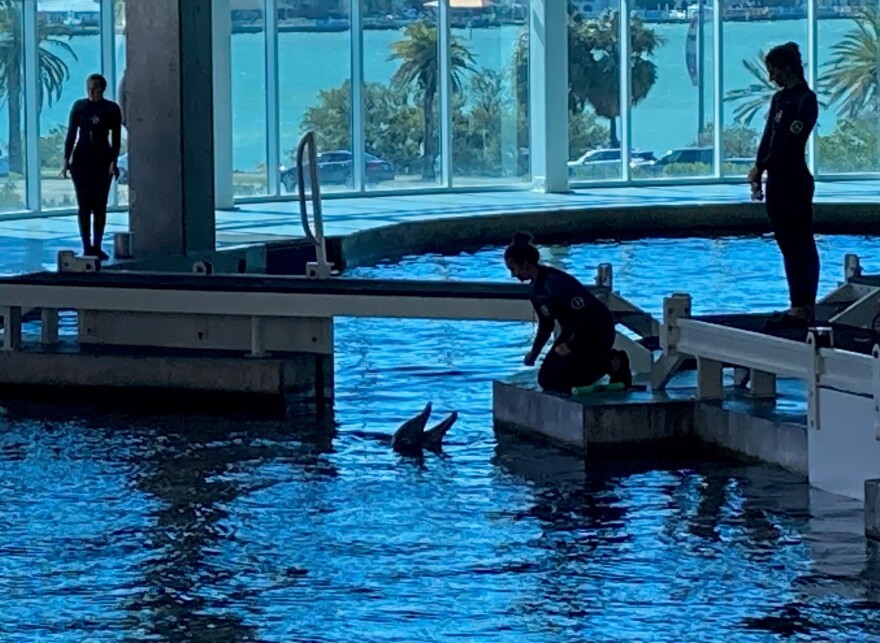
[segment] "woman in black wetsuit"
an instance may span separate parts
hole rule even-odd
[[[101,248],[106,222],[108,197],[113,176],[118,176],[117,162],[121,144],[121,111],[116,103],[102,98],[107,86],[106,79],[99,74],[91,74],[87,80],[87,98],[76,101],[71,109],[65,145],[62,177],[66,178],[70,170],[75,188],[78,207],[78,221],[83,247],[83,254],[105,260],[110,258]],[[94,214],[94,228],[92,236],[91,225],[92,214]]]
[[[781,88],[774,94],[755,163],[748,176],[754,198],[765,198],[761,188],[762,175],[767,171],[766,192],[766,209],[778,245],[783,257],[790,298],[790,308],[769,321],[766,329],[806,327],[813,319],[819,280],[820,264],[813,233],[813,212],[814,180],[806,162],[806,144],[817,121],[818,113],[817,96],[807,85],[798,44],[791,42],[770,49],[765,61],[770,79]]]
[[[538,383],[546,392],[571,393],[572,388],[591,385],[605,375],[610,375],[610,381],[622,383],[628,388],[633,384],[627,352],[613,349],[615,338],[615,323],[611,311],[574,277],[560,270],[540,264],[538,249],[532,244],[530,235],[517,232],[504,254],[505,262],[512,275],[523,282],[532,282],[531,302],[539,318],[538,330],[531,349],[523,360],[528,367],[534,364],[553,332],[557,322],[561,329],[538,372]]]

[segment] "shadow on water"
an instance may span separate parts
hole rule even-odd
[[[259,623],[260,614],[251,601],[253,591],[236,583],[236,572],[212,561],[210,556],[235,539],[234,528],[224,523],[230,516],[226,508],[236,500],[294,478],[310,485],[339,476],[331,457],[336,426],[330,419],[317,421],[312,410],[290,413],[283,420],[267,421],[239,420],[229,421],[214,417],[102,416],[91,409],[63,410],[32,404],[7,404],[6,417],[52,424],[63,418],[89,430],[107,426],[124,427],[136,446],[129,454],[129,485],[150,500],[149,524],[143,527],[126,527],[128,540],[141,540],[148,551],[137,562],[139,571],[120,607],[130,615],[121,624],[132,640],[195,641],[259,641],[258,627],[245,622],[245,615]],[[302,576],[306,570],[287,570],[289,576]],[[261,469],[271,463],[273,472],[263,473]]]
[[[550,552],[550,567],[560,571],[545,576],[543,600],[524,606],[531,610],[545,610],[579,622],[568,633],[582,635],[586,626],[608,610],[608,604],[575,591],[567,574],[595,577],[610,573],[625,577],[632,571],[625,566],[640,517],[628,514],[645,509],[631,499],[641,485],[650,485],[665,501],[652,498],[649,505],[662,519],[662,526],[652,538],[685,545],[688,556],[705,561],[697,571],[711,574],[709,560],[743,556],[759,578],[740,578],[744,590],[750,582],[775,588],[763,603],[741,607],[732,628],[747,636],[805,637],[809,640],[880,640],[880,545],[864,539],[860,503],[812,489],[801,476],[770,466],[746,463],[706,449],[685,448],[680,455],[666,453],[651,457],[600,456],[586,459],[503,432],[496,432],[495,467],[528,483],[533,489],[533,505],[517,518],[540,520],[542,533],[538,545]],[[666,598],[676,596],[671,582],[659,581]],[[682,600],[695,600],[693,587],[680,595]],[[615,561],[608,568],[601,565],[607,556]]]

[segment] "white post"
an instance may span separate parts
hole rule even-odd
[[[776,375],[772,373],[752,369],[750,374],[751,388],[749,396],[755,399],[775,399],[776,395]]]
[[[108,99],[118,101],[119,97],[116,95],[117,83],[115,47],[115,16],[113,4],[113,0],[101,0],[100,9],[100,31],[101,65],[102,73],[107,81],[106,95]],[[118,182],[112,181],[109,204],[118,205]]]
[[[3,320],[4,328],[3,343],[2,350],[7,351],[19,350],[21,343],[21,308],[17,307],[2,307],[0,310],[0,316]]]
[[[37,25],[37,2],[24,2],[22,6],[22,35],[24,67],[23,79],[25,88],[24,99],[25,116],[24,121],[26,190],[25,205],[27,209],[39,212],[42,208],[41,197],[41,181],[39,143],[40,135],[39,115],[41,106],[40,101],[39,40]]]
[[[439,52],[437,52],[439,59],[439,110],[440,152],[441,182],[442,186],[447,188],[452,187],[453,164],[452,151],[452,97],[451,68],[451,27],[449,17],[449,0],[439,0],[438,7]]]
[[[699,357],[697,359],[697,399],[702,400],[714,400],[723,399],[724,395],[723,386],[723,370],[721,362]]]
[[[819,399],[818,395],[819,381],[823,368],[822,358],[820,351],[821,347],[816,333],[811,331],[808,335],[807,342],[814,352],[813,357],[813,367],[807,382],[807,410],[808,430],[818,430],[821,428],[819,420]]]
[[[365,188],[365,166],[364,155],[365,151],[364,110],[363,90],[364,68],[364,39],[362,14],[363,6],[362,0],[351,0],[351,86],[352,90],[351,123],[353,162],[352,171],[353,189],[358,192],[363,192]]]
[[[220,209],[230,209],[234,207],[232,130],[233,126],[232,106],[231,59],[231,30],[232,26],[230,0],[214,0],[212,4],[213,105],[214,113],[213,131],[214,135],[214,174],[215,208]]]
[[[625,181],[629,181],[631,177],[630,159],[631,155],[631,115],[630,111],[631,99],[631,37],[630,0],[619,0],[619,50],[620,62],[619,66],[620,100],[620,137],[621,178]]]
[[[872,351],[872,372],[873,408],[875,440],[880,441],[880,346],[875,345]]]
[[[818,33],[817,0],[807,0],[808,51],[807,60],[807,69],[808,83],[811,89],[818,92]],[[808,157],[807,161],[810,172],[815,175],[816,171],[817,137],[818,132],[814,130],[807,143]],[[818,129],[818,121],[815,128]]]
[[[663,323],[660,334],[660,345],[664,355],[677,352],[677,345],[680,333],[676,323],[680,319],[691,317],[692,300],[690,295],[685,293],[675,293],[669,297],[664,298],[663,308],[664,314]]]
[[[278,9],[278,0],[265,0],[265,11],[264,15],[266,64],[265,71],[266,93],[266,129],[268,178],[267,191],[269,195],[279,195],[280,137],[279,101],[278,46],[278,27],[277,23]]]
[[[530,0],[529,36],[530,156],[533,186],[537,190],[552,193],[569,193],[567,161],[569,157],[568,86],[568,26],[567,3],[559,0]]]
[[[59,318],[57,309],[43,308],[41,311],[41,343],[44,345],[50,345],[58,342],[58,338]]]
[[[723,58],[723,20],[725,5],[724,0],[713,0],[713,121],[713,161],[715,177],[723,177],[723,143],[724,109],[723,80],[724,75]]]

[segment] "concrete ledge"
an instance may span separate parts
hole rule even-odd
[[[584,242],[603,239],[636,239],[656,237],[680,237],[765,234],[770,232],[765,206],[759,203],[741,202],[716,204],[636,205],[551,211],[544,209],[526,212],[454,216],[409,221],[364,230],[333,238],[334,249],[339,245],[339,268],[373,265],[381,261],[392,261],[408,255],[431,253],[457,253],[508,244],[515,230],[531,230],[539,244]],[[878,211],[876,203],[815,203],[814,218],[816,232],[823,234],[875,234]]]
[[[98,352],[82,351],[61,347],[57,350],[25,350],[0,353],[0,396],[17,397],[65,397],[79,399],[87,397],[100,401],[127,399],[141,407],[173,401],[186,401],[188,407],[204,406],[203,410],[212,411],[230,407],[263,412],[267,406],[282,412],[289,403],[331,401],[333,394],[333,359],[324,355],[296,354],[255,359],[238,355],[202,354],[192,351],[164,351],[159,355],[139,351],[102,349]]]
[[[808,472],[807,424],[796,422],[789,414],[774,418],[764,407],[759,414],[749,413],[741,399],[732,404],[695,403],[692,387],[660,392],[603,393],[579,398],[562,397],[538,391],[530,372],[503,381],[493,381],[493,413],[499,429],[516,432],[540,442],[552,444],[579,455],[587,455],[593,448],[604,453],[622,449],[628,451],[669,443],[681,444],[699,442],[707,447],[724,450],[740,457],[771,463],[805,476]]]
[[[726,408],[719,404],[699,403],[695,405],[693,426],[694,434],[703,441],[761,461],[776,464],[786,469],[806,476],[808,472],[807,428],[805,424],[776,421]]]

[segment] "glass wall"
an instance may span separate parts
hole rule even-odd
[[[566,101],[569,111],[567,167],[555,169],[574,186],[612,182],[740,180],[752,164],[773,91],[761,57],[774,45],[793,40],[801,46],[809,77],[823,102],[811,161],[817,176],[864,175],[880,167],[877,73],[880,46],[880,0],[807,0],[670,2],[666,0],[569,0],[568,9],[569,83],[540,97],[530,95],[529,66],[531,3],[527,0],[230,0],[231,22],[232,163],[225,173],[237,199],[290,198],[295,186],[295,148],[304,132],[315,131],[319,145],[319,173],[325,193],[347,194],[531,186],[529,136],[547,125],[529,120],[534,101]],[[73,209],[72,182],[59,177],[69,108],[84,92],[85,77],[98,70],[116,88],[125,68],[125,0],[0,0],[0,211]],[[123,155],[113,203],[127,205],[127,157]],[[32,44],[40,63],[25,64]],[[622,154],[621,140],[629,138],[629,149]],[[622,50],[628,54],[628,65],[621,67]]]

